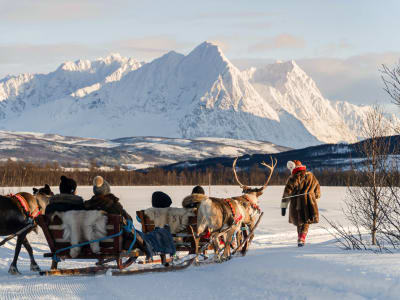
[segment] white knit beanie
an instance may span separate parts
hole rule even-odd
[[[287,163],[287,167],[290,171],[291,173],[293,170],[296,166],[294,162],[292,161],[288,161]]]

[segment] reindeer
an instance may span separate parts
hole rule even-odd
[[[243,223],[249,227],[249,232],[252,232],[254,228],[256,220],[256,216],[258,216],[261,211],[258,205],[259,204],[258,199],[263,193],[269,182],[272,176],[275,167],[277,163],[277,160],[271,157],[271,165],[266,164],[264,161],[260,164],[266,167],[270,170],[270,174],[265,183],[262,187],[258,188],[252,188],[240,182],[236,172],[236,163],[238,158],[235,159],[232,166],[236,182],[237,182],[242,190],[243,195],[241,196],[231,198],[239,202],[239,205],[243,206],[245,213],[243,217]],[[242,240],[241,239],[241,231],[238,232],[238,241]],[[250,243],[254,235],[255,234],[250,235],[248,244]],[[241,253],[245,254],[246,249]]]
[[[196,254],[199,252],[198,246],[200,237],[209,231],[214,250],[216,254],[216,259],[221,260],[219,253],[219,237],[225,235],[225,246],[222,260],[230,259],[230,249],[235,232],[240,232],[242,224],[248,225],[251,232],[254,227],[255,221],[255,217],[260,211],[258,204],[258,197],[262,195],[263,191],[267,186],[269,182],[277,162],[271,158],[271,166],[264,162],[260,163],[270,169],[270,173],[268,179],[261,188],[254,188],[241,184],[237,176],[235,168],[238,157],[233,161],[233,170],[236,181],[242,189],[243,195],[224,199],[218,198],[210,197],[202,201],[198,209],[197,216],[197,228],[195,236]]]
[[[0,246],[17,235],[17,240],[15,248],[14,257],[9,269],[9,273],[15,275],[20,273],[17,268],[17,261],[22,245],[25,247],[29,255],[31,263],[30,267],[32,271],[41,271],[34,258],[32,248],[28,242],[27,235],[33,230],[37,231],[35,224],[32,222],[40,213],[44,213],[49,200],[53,193],[47,183],[44,188],[37,189],[33,188],[33,195],[25,192],[18,193],[15,195],[0,196],[0,236],[6,235],[10,235],[9,237],[0,242]]]

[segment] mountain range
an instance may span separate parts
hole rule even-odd
[[[46,74],[23,74],[16,76],[8,76],[0,80],[0,130],[30,131],[71,136],[81,136],[108,140],[131,136],[160,136],[170,138],[195,139],[209,137],[265,141],[287,147],[298,148],[326,143],[355,142],[361,138],[360,133],[365,124],[370,107],[354,105],[344,101],[334,102],[324,98],[314,81],[293,61],[279,62],[262,67],[241,71],[228,60],[218,46],[205,41],[186,55],[172,51],[148,63],[141,62],[115,54],[94,61],[82,60],[64,63],[53,72]],[[386,122],[398,123],[398,119],[394,117]]]
[[[232,157],[258,153],[275,153],[289,150],[289,148],[278,146],[267,142],[218,138],[181,139],[158,137],[132,137],[109,140],[63,136],[51,134],[19,132],[0,131],[0,163],[8,160],[41,163],[50,163],[57,162],[62,168],[78,168],[82,169],[94,166],[105,168],[141,169],[150,167],[175,163],[186,160],[199,160],[219,156]]]
[[[265,153],[247,154],[238,158],[237,164],[238,168],[249,171],[254,165],[263,168],[260,163],[264,161],[269,164],[271,163],[270,156],[277,160],[276,170],[288,174],[287,161],[295,159],[299,160],[306,165],[308,170],[317,170],[330,172],[333,171],[343,171],[357,169],[361,169],[365,170],[366,155],[365,150],[371,144],[371,140],[367,139],[359,142],[348,144],[341,143],[312,146],[300,149],[293,149],[276,153],[270,155]],[[182,161],[161,167],[166,170],[212,170],[220,166],[231,168],[234,158],[232,157],[215,157],[217,156],[199,160],[192,160]],[[400,142],[400,135],[392,135],[394,136],[383,137],[379,140],[388,146],[388,160],[394,162],[398,159],[400,152],[397,146]]]

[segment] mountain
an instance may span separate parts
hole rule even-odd
[[[275,110],[282,114],[288,114],[301,122],[308,132],[323,142],[330,143],[341,141],[351,142],[356,140],[354,134],[346,124],[344,119],[332,103],[328,100],[324,98],[313,80],[293,61],[271,64],[259,69],[251,69],[245,72],[250,81],[262,97],[272,103]]]
[[[124,58],[117,54],[112,54],[110,56],[93,61],[85,60],[79,60],[75,62],[66,62],[60,65],[57,70],[48,74],[23,74],[16,76],[8,76],[0,80],[0,120],[10,118],[19,117],[31,109],[41,106],[67,96],[72,95],[76,97],[81,97],[90,92],[100,88],[102,84],[114,81],[120,80],[123,75],[128,72],[139,68],[142,64],[131,58]]]
[[[279,172],[289,173],[286,166],[287,161],[295,159],[299,160],[306,165],[308,170],[320,170],[329,172],[333,170],[349,170],[353,168],[366,168],[363,164],[366,158],[361,149],[365,148],[364,143],[369,143],[368,139],[363,141],[350,144],[345,144],[341,143],[335,144],[326,144],[308,147],[300,149],[292,149],[287,151],[283,151],[270,155],[277,159],[277,165],[275,169]],[[163,166],[164,170],[180,170],[184,169],[191,170],[211,170],[218,165],[232,168],[233,157],[222,157],[214,157],[201,160],[189,160]],[[269,155],[264,153],[248,154],[238,158],[237,166],[247,171],[256,165],[260,167],[260,163],[264,161],[270,163]],[[400,135],[395,135],[381,138],[385,143],[390,144],[389,153],[395,160],[399,155],[399,150],[397,146],[400,142]]]
[[[172,51],[149,63],[142,63],[115,55],[94,61],[81,61],[64,63],[54,72],[44,75],[22,75],[0,79],[0,129],[9,130],[54,133],[72,136],[84,136],[105,139],[113,139],[126,136],[159,136],[190,139],[205,137],[214,137],[266,141],[276,144],[297,148],[324,143],[355,142],[359,137],[360,129],[365,123],[367,107],[360,107],[344,102],[334,103],[323,97],[312,79],[293,61],[271,64],[262,68],[240,71],[229,61],[218,47],[206,41],[191,51],[187,56]]]
[[[184,139],[177,139],[158,137],[132,137],[109,140],[63,136],[51,134],[19,132],[0,131],[0,162],[10,159],[17,161],[49,163],[57,162],[64,167],[88,168],[93,162],[102,167],[120,167],[130,169],[139,169],[174,163],[185,160],[196,160],[218,156],[236,157],[246,154],[263,153],[275,153],[288,150],[289,148],[279,146],[266,142],[249,141],[245,140],[239,141],[231,139],[216,138]]]

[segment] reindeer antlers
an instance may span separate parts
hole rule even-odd
[[[264,190],[268,184],[270,180],[275,167],[277,164],[277,159],[275,158],[273,159],[270,155],[271,161],[271,165],[266,164],[264,161],[261,163],[264,167],[265,166],[270,169],[270,173],[268,178],[266,182],[260,189],[260,191]],[[236,171],[236,165],[238,158],[237,156],[233,162],[233,166],[232,166],[234,174],[235,179],[242,189],[247,187],[247,186],[242,184],[239,180]]]
[[[271,165],[266,164],[264,161],[260,164],[270,169],[270,173],[268,178],[265,184],[262,186],[261,191],[265,189],[268,184],[270,180],[275,167],[277,164],[277,159],[275,158],[273,159],[270,155],[271,161]]]
[[[247,187],[241,183],[238,178],[236,171],[236,163],[238,159],[238,157],[236,157],[233,163],[233,168],[232,166],[234,174],[234,175],[237,182],[240,186],[240,188],[244,189],[242,188]]]

